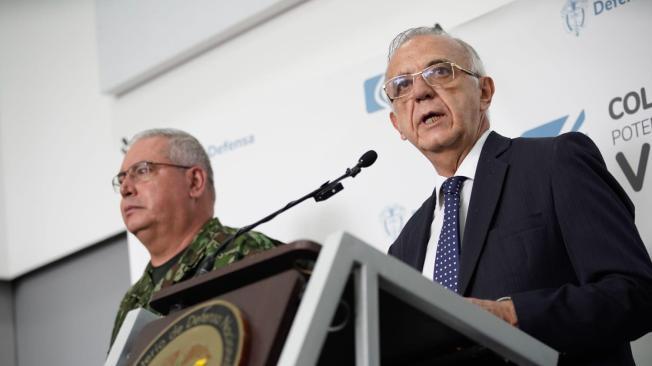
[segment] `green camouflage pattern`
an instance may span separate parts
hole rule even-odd
[[[158,283],[154,284],[152,274],[153,268],[149,262],[140,279],[129,289],[121,301],[112,332],[111,341],[111,346],[128,312],[141,307],[156,313],[149,305],[149,301],[154,293],[163,288],[179,282],[185,278],[187,274],[192,274],[205,256],[215,253],[217,247],[231,235],[235,233],[238,229],[223,226],[217,218],[213,218],[205,224],[179,259],[177,263],[172,266]],[[237,261],[250,254],[270,249],[282,243],[257,232],[247,232],[228,245],[215,259],[213,269],[220,268]]]

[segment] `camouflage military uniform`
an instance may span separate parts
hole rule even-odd
[[[204,257],[215,252],[216,248],[238,229],[222,226],[218,219],[214,218],[206,223],[176,263],[169,269],[158,283],[154,284],[152,275],[153,267],[148,264],[142,276],[127,292],[121,302],[115,321],[111,339],[112,345],[128,311],[141,307],[157,313],[148,305],[152,295],[160,289],[176,283],[183,279],[187,273],[193,273]],[[240,236],[219,254],[214,262],[213,269],[222,267],[241,259],[248,254],[273,248],[281,243],[256,232],[248,232]]]

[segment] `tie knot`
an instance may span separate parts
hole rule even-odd
[[[446,180],[442,185],[442,190],[445,195],[449,195],[451,194],[455,195],[459,195],[462,184],[466,177],[460,176],[454,176],[447,179]]]

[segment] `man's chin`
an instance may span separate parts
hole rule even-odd
[[[138,222],[134,220],[131,222],[126,223],[126,227],[129,232],[138,237],[140,233],[147,229],[148,225],[147,224],[142,222]]]
[[[451,149],[455,149],[458,144],[460,139],[456,135],[449,133],[441,133],[439,134],[432,134],[428,136],[425,136],[419,140],[419,148],[422,152],[435,153],[441,153]]]
[[[442,143],[439,141],[428,141],[424,142],[421,142],[419,146],[419,150],[420,150],[425,154],[435,154],[443,152],[446,150],[446,145]]]

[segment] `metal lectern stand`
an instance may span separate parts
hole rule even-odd
[[[355,349],[355,364],[359,366],[379,366],[381,362],[381,315],[379,310],[383,305],[379,293],[388,293],[383,298],[395,298],[450,330],[450,334],[456,333],[509,361],[521,365],[557,365],[558,356],[556,351],[523,332],[511,326],[439,285],[430,281],[414,270],[396,259],[382,253],[347,233],[341,232],[330,236],[320,253],[281,353],[278,365],[286,366],[313,365],[317,364],[332,321],[344,292],[349,278],[353,273],[353,314]],[[428,341],[436,348],[437,337]],[[402,339],[409,338],[410,334],[398,334]],[[443,339],[447,332],[439,332]],[[423,343],[422,337],[414,337]]]

